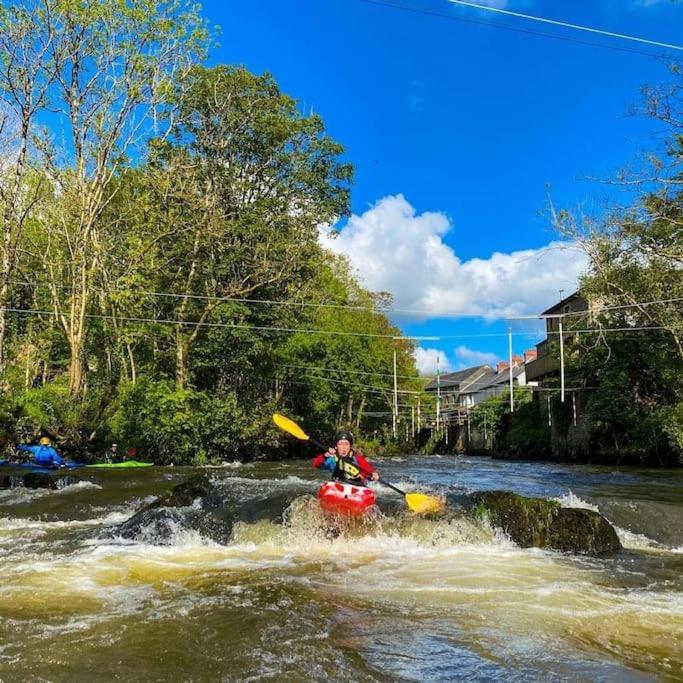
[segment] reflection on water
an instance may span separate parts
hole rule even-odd
[[[499,533],[458,515],[436,522],[395,511],[399,502],[392,493],[378,489],[380,510],[369,519],[338,525],[322,515],[313,496],[318,475],[304,463],[272,463],[207,470],[224,489],[233,505],[248,507],[273,494],[292,501],[281,524],[278,518],[236,523],[230,545],[218,545],[180,527],[169,546],[127,541],[115,536],[115,526],[152,499],[196,472],[189,468],[80,473],[81,483],[60,491],[0,491],[0,680],[309,680],[360,681],[431,680],[674,680],[683,676],[680,635],[683,631],[682,474],[531,463],[510,463],[478,458],[408,457],[376,461],[387,481],[441,493],[453,501],[468,491],[504,488],[558,499],[564,505],[596,508],[617,525],[626,550],[611,558],[575,557],[533,549],[519,550]]]

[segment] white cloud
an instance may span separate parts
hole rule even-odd
[[[445,353],[441,350],[430,348],[417,347],[414,352],[416,366],[420,375],[432,375],[436,373],[437,359],[438,357],[440,373],[451,371],[451,364]]]
[[[506,253],[496,252],[485,258],[475,258],[463,262],[443,239],[452,228],[448,217],[440,212],[425,212],[419,215],[402,195],[385,197],[361,215],[353,215],[336,238],[321,234],[321,243],[334,252],[349,257],[362,284],[373,291],[388,291],[394,296],[394,308],[425,311],[425,317],[471,315],[493,318],[538,313],[559,299],[558,289],[564,289],[568,294],[576,285],[578,275],[586,268],[585,256],[578,248],[568,243],[552,242],[540,249],[529,249]],[[484,232],[487,227],[474,225],[467,228]]]
[[[498,356],[494,353],[481,351],[469,348],[462,345],[456,348],[455,351],[456,358],[460,361],[458,369],[462,369],[467,367],[487,364],[494,367],[498,361]]]

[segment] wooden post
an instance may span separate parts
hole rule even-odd
[[[437,383],[437,391],[436,414],[436,427],[437,435],[440,431],[440,417],[441,397],[440,382],[439,359],[438,350],[437,353],[436,363]]]
[[[513,375],[512,364],[512,333],[509,327],[509,380],[510,402],[510,411],[514,413]]]
[[[396,367],[397,365],[396,352],[394,349],[393,356],[393,383],[394,387],[393,394],[392,417],[392,433],[395,440],[397,439],[397,418],[398,409],[397,402],[398,404],[397,395],[397,380]]]
[[[565,381],[564,358],[563,328],[563,322],[561,317],[559,320],[560,354],[560,367],[561,389],[561,402],[564,403],[565,399]]]

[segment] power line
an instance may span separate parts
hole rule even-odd
[[[538,16],[525,14],[497,7],[470,2],[466,0],[448,0],[453,4],[475,8],[481,10],[492,12],[538,22],[582,31],[614,38],[670,49],[679,50],[683,50],[683,46],[676,45],[652,40],[630,35],[617,33],[604,30],[570,23]]]
[[[606,332],[658,331],[671,331],[671,328],[663,326],[643,326],[639,327],[594,328],[578,329],[567,329],[562,333],[566,336],[576,333],[595,333],[600,334]],[[468,335],[441,335],[438,340],[460,339],[482,337],[508,337],[509,335],[516,336],[539,336],[523,332],[503,332],[499,333],[476,334]],[[546,335],[560,335],[559,331],[546,331]]]
[[[578,311],[571,311],[560,314],[545,314],[524,316],[506,317],[506,320],[537,320],[570,317],[570,316],[597,315],[606,311],[617,310],[670,303],[683,302],[683,296],[678,298],[664,299],[642,302],[638,302],[634,304],[625,304],[601,307],[593,311],[588,310]]]
[[[373,391],[373,393],[380,393],[384,395],[393,390],[389,387],[385,388],[359,383],[354,383],[342,380],[336,380],[331,378],[303,373],[299,376],[303,376],[328,382],[338,384],[343,384],[347,386],[352,386],[360,388],[364,388]],[[409,394],[420,393],[408,390],[397,389],[397,393]],[[288,380],[283,379],[283,383]]]
[[[526,332],[477,333],[454,335],[422,336],[387,335],[375,333],[354,332],[283,327],[279,326],[266,326],[232,323],[217,323],[140,317],[130,316],[95,314],[85,314],[84,318],[95,319],[114,320],[124,322],[138,322],[160,324],[179,325],[189,327],[197,327],[239,329],[270,332],[315,334],[327,336],[341,336],[367,338],[377,338],[401,341],[440,341],[452,339],[460,339],[504,337],[508,335],[530,337],[539,335]],[[659,326],[574,329],[565,330],[563,334],[578,333],[630,332],[637,331],[649,331],[662,330],[671,331],[669,327]],[[55,317],[55,312],[51,311],[5,307],[0,309],[10,313]],[[547,331],[546,335],[559,334],[555,331]]]
[[[598,43],[527,29],[517,28],[498,23],[464,18],[431,10],[427,10],[380,0],[360,0],[365,3],[408,12],[430,16],[453,21],[497,28],[503,30],[540,37],[605,49],[656,58],[657,55],[641,50]]]
[[[284,364],[279,367],[315,370],[315,371],[332,372],[351,374],[367,375],[392,378],[394,377],[393,373],[386,373],[351,370],[343,370],[335,368],[330,368],[308,365],[302,365]],[[396,375],[397,378],[402,379],[420,379],[419,376]]]
[[[149,323],[179,325],[193,327],[224,328],[293,333],[299,333],[370,338],[379,338],[395,340],[420,341],[438,341],[439,337],[429,337],[394,335],[386,335],[374,333],[353,332],[294,328],[275,326],[263,326],[232,323],[218,323],[151,318],[114,315],[92,314],[85,314],[84,317],[90,319],[100,319],[130,322],[144,322]],[[27,309],[21,309],[5,307],[0,309],[6,312],[30,315],[55,316],[54,311],[50,311]]]
[[[119,293],[144,295],[162,298],[171,298],[201,300],[211,302],[228,302],[313,308],[327,308],[349,310],[379,314],[398,313],[412,314],[435,318],[471,318],[475,319],[491,317],[486,314],[476,314],[458,313],[454,311],[438,311],[423,309],[412,309],[392,308],[378,309],[373,307],[361,306],[350,304],[332,304],[232,297],[226,297],[192,294],[184,294],[169,292],[116,288],[114,292]],[[659,304],[681,302],[683,298],[674,298],[628,304],[602,307],[595,313],[611,310],[631,308]],[[562,314],[513,316],[502,316],[496,320],[540,320],[548,318],[555,318],[573,315],[587,315],[589,311],[575,311]],[[32,281],[10,280],[12,284],[32,286],[47,286],[47,283]],[[58,288],[68,290],[72,288],[61,284]]]

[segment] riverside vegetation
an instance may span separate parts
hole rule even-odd
[[[339,422],[376,437],[378,445],[394,449],[385,422],[366,415],[387,410],[392,385],[388,373],[395,350],[403,389],[421,389],[412,353],[414,346],[382,313],[391,303],[387,294],[366,291],[353,276],[351,265],[320,247],[318,230],[348,214],[353,171],[340,144],[328,136],[320,116],[305,115],[269,74],[257,75],[233,65],[204,65],[213,37],[197,6],[184,0],[75,2],[25,0],[0,5],[0,229],[0,449],[48,433],[67,454],[91,457],[114,440],[161,464],[204,463],[215,458],[273,457],[284,452],[268,420],[275,410],[304,417],[311,432],[326,434]],[[669,463],[683,451],[681,306],[666,304],[600,313],[601,326],[662,326],[657,334],[580,338],[570,356],[571,381],[593,388],[587,399],[596,457],[626,448],[644,461],[654,449]],[[556,224],[586,248],[592,269],[581,285],[589,299],[615,305],[681,296],[682,142],[671,111],[680,111],[680,86],[646,95],[651,114],[673,127],[667,164],[657,163],[657,176],[643,181],[637,202],[587,229],[568,214],[558,214]],[[339,331],[379,336],[346,336]],[[327,368],[323,380],[314,368]]]

